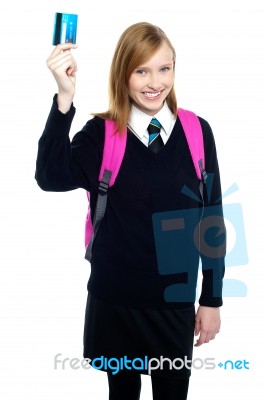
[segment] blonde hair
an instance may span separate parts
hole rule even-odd
[[[111,64],[109,79],[109,111],[101,113],[94,113],[93,115],[98,116],[104,119],[108,119],[116,121],[117,131],[121,132],[126,128],[131,109],[131,101],[129,96],[128,85],[129,80],[132,73],[136,68],[150,59],[165,41],[169,47],[173,52],[173,56],[174,62],[176,55],[175,50],[167,36],[159,27],[146,22],[141,22],[129,26],[122,34],[117,44]],[[177,106],[174,88],[173,86],[166,99],[168,105],[173,114],[176,114]]]

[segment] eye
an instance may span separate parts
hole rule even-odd
[[[139,69],[135,72],[139,75],[145,75],[146,73],[146,71],[142,69]]]
[[[170,70],[170,67],[165,67],[161,68],[162,73],[163,72],[166,72]]]

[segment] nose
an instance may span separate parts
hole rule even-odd
[[[159,91],[160,88],[161,90],[161,86],[162,86],[159,80],[159,77],[157,73],[152,73],[154,74],[150,74],[150,77],[148,85],[149,88],[155,91]]]

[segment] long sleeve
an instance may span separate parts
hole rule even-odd
[[[65,115],[58,110],[57,99],[56,94],[42,135],[38,144],[38,151],[36,165],[35,178],[39,186],[46,191],[67,191],[79,188],[83,188],[89,191],[95,180],[97,183],[97,176],[99,169],[103,144],[103,132],[104,126],[101,120],[90,119],[80,132],[76,133],[71,142],[69,135],[71,126],[75,113],[75,109],[73,105]]]
[[[215,143],[212,131],[210,126],[206,121],[201,119],[204,137],[205,153],[205,165],[208,176],[206,184],[204,186],[204,209],[200,227],[200,241],[199,241],[203,278],[201,295],[199,299],[199,304],[205,306],[218,307],[222,305],[222,281],[224,276],[225,268],[226,234],[223,215],[221,189],[219,169]]]

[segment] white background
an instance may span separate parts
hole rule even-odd
[[[1,64],[0,96],[1,106],[0,179],[1,275],[0,283],[1,309],[1,353],[0,360],[1,376],[0,397],[6,400],[22,399],[33,400],[86,398],[107,399],[108,394],[106,374],[95,370],[54,369],[54,356],[61,352],[63,358],[82,358],[82,342],[84,315],[90,266],[84,259],[83,234],[87,204],[85,192],[81,190],[65,193],[49,193],[41,191],[34,179],[37,144],[47,117],[56,85],[45,63],[52,49],[52,36],[54,12],[78,13],[79,17],[78,38],[79,48],[74,52],[79,68],[75,104],[77,111],[72,127],[71,135],[81,128],[90,117],[90,112],[106,110],[107,106],[107,87],[109,67],[116,42],[124,29],[133,22],[146,21],[159,25],[168,35],[177,51],[176,89],[179,106],[192,110],[210,122],[215,135],[221,172],[223,192],[236,182],[240,190],[224,199],[225,204],[241,203],[243,209],[249,260],[247,265],[227,269],[225,276],[241,280],[247,285],[248,295],[242,298],[226,297],[222,311],[222,329],[216,340],[195,350],[194,357],[213,357],[218,361],[247,359],[250,363],[250,370],[193,370],[188,399],[252,399],[256,387],[261,399],[265,397],[264,378],[265,334],[264,326],[265,278],[263,248],[265,213],[264,195],[265,169],[265,70],[266,5],[264,0],[177,0],[151,1],[135,0],[131,2],[109,1],[10,0],[1,3]],[[143,377],[142,399],[151,399],[150,377]]]

